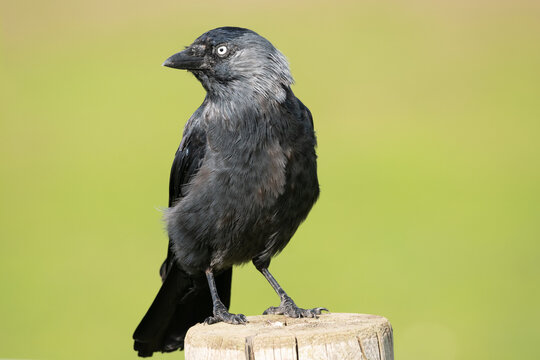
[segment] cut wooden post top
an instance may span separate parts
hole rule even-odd
[[[185,341],[185,360],[215,359],[222,360],[246,360],[289,359],[293,360],[328,359],[366,359],[389,360],[393,359],[393,342],[392,327],[386,318],[374,315],[342,313],[321,314],[318,319],[310,318],[295,319],[277,315],[249,316],[247,325],[233,325],[221,323],[212,325],[198,324],[188,331]]]

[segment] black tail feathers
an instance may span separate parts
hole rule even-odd
[[[177,266],[171,266],[155,299],[135,331],[133,335],[135,349],[142,358],[152,356],[153,352],[169,352],[184,348],[184,338],[189,328],[194,325],[203,321],[213,314],[212,301],[208,285],[203,277],[195,280]],[[215,278],[217,287],[220,298],[227,308],[229,309],[232,273],[232,268],[218,274]]]

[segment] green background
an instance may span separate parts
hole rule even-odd
[[[225,25],[249,27],[271,40],[288,58],[296,81],[293,90],[313,112],[319,143],[320,200],[283,253],[272,262],[271,271],[300,306],[325,306],[335,312],[358,312],[385,315],[394,325],[396,359],[504,359],[535,358],[540,312],[539,260],[540,210],[540,4],[534,1],[343,1],[201,2],[104,0],[88,1],[18,1],[0,1],[0,240],[0,357],[32,359],[136,359],[130,336],[161,285],[157,271],[165,255],[167,241],[159,211],[166,206],[169,170],[185,121],[203,100],[204,90],[190,73],[160,67],[163,60],[209,29]],[[254,316],[279,301],[268,284],[250,264],[234,270],[232,310]],[[180,359],[182,354],[155,355],[155,359]]]

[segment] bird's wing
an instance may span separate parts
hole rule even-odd
[[[188,122],[184,131],[184,135],[180,145],[175,155],[170,174],[169,191],[169,200],[168,204],[170,208],[185,195],[186,186],[199,169],[205,154],[206,142],[206,135],[203,129],[197,126],[193,126]],[[160,274],[163,280],[166,278],[174,257],[171,250],[171,243],[169,238],[168,256],[160,268]]]
[[[300,108],[301,112],[301,116],[305,119],[306,118],[308,119],[312,129],[314,128],[313,118],[310,110],[298,99],[296,100],[298,101]]]
[[[171,170],[169,188],[169,207],[173,206],[181,197],[185,196],[185,186],[198,171],[205,154],[206,140],[205,132],[199,128],[186,128],[186,132],[176,153]]]

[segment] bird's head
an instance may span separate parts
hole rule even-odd
[[[188,70],[196,76],[210,95],[217,97],[235,95],[251,97],[251,95],[283,101],[286,95],[285,91],[293,82],[288,63],[284,55],[267,40],[251,30],[235,27],[223,27],[207,31],[184,50],[169,57],[162,65],[169,67]]]

